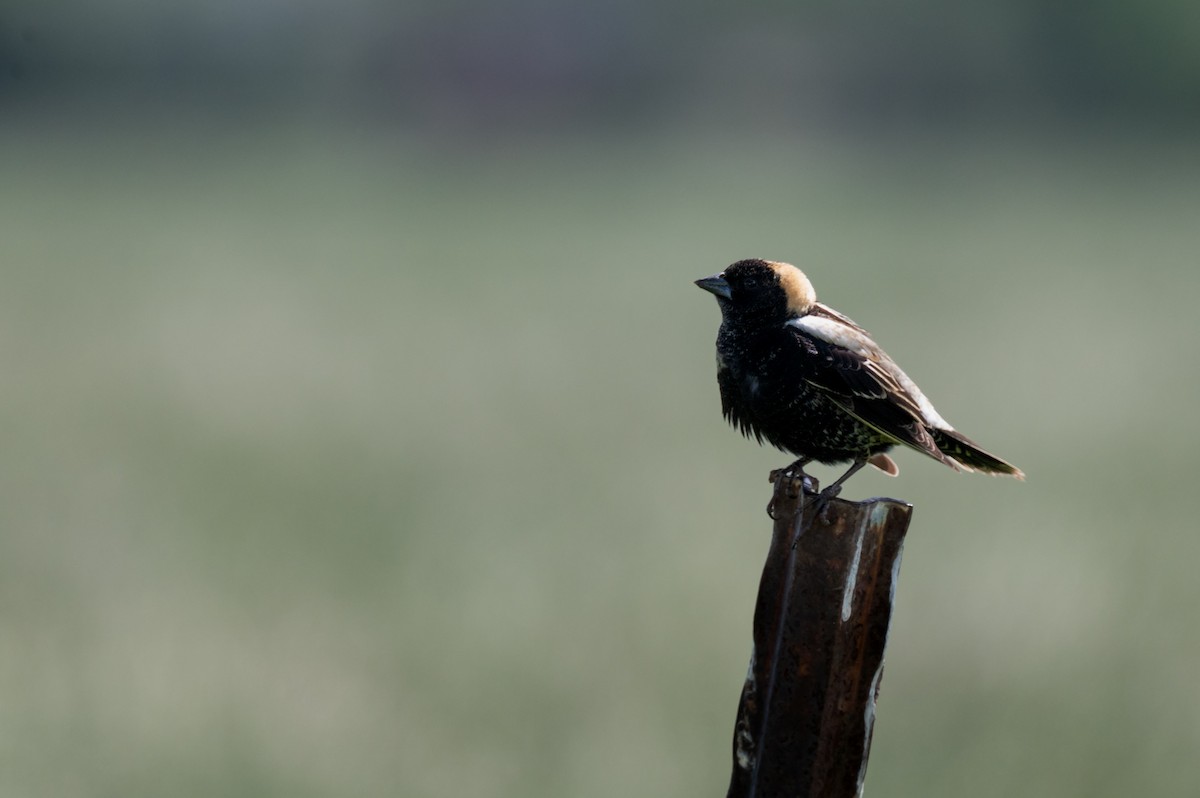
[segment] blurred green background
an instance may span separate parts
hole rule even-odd
[[[718,308],[690,282],[744,256],[791,260],[807,270],[823,299],[867,326],[959,428],[1027,471],[1027,483],[959,475],[914,454],[900,453],[901,478],[855,477],[844,496],[897,495],[915,503],[866,788],[872,796],[1191,796],[1200,784],[1200,577],[1192,481],[1200,436],[1196,253],[1200,248],[1200,5],[1179,2],[956,5],[813,2],[699,9],[682,3],[252,3],[8,2],[0,12],[0,414],[0,796],[684,796],[724,794],[758,576],[769,538],[767,472],[789,458],[746,442],[721,422],[712,360]]]

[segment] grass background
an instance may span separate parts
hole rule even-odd
[[[9,118],[0,125],[2,246],[0,529],[0,795],[675,796],[722,793],[728,778],[730,733],[749,650],[754,591],[769,537],[767,472],[788,458],[744,441],[721,422],[711,352],[719,311],[691,282],[745,256],[792,260],[807,270],[822,299],[869,327],[955,425],[1027,471],[1027,483],[960,475],[904,452],[898,481],[864,473],[845,496],[896,495],[914,503],[867,784],[871,796],[1184,796],[1200,782],[1200,695],[1193,672],[1200,653],[1200,549],[1192,497],[1197,442],[1200,151],[1189,141],[988,132],[881,140],[671,131],[474,141],[406,136],[388,128],[278,120],[235,125],[174,116],[80,126],[73,117]]]

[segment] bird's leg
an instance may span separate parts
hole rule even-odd
[[[780,479],[785,478],[789,478],[793,479],[806,477],[803,468],[814,459],[810,457],[801,457],[786,467],[774,470],[770,474],[770,482],[774,483]]]
[[[855,460],[848,470],[843,474],[834,482],[821,491],[821,495],[831,499],[835,497],[840,493],[841,487],[848,479],[868,464],[868,458],[860,458]]]
[[[867,458],[860,458],[855,460],[848,470],[835,481],[821,491],[811,502],[815,513],[823,515],[830,501],[840,493],[843,483],[869,463]]]
[[[769,481],[773,484],[777,482],[786,480],[793,483],[798,480],[800,483],[799,492],[809,489],[809,482],[816,482],[803,471],[804,466],[812,461],[812,457],[801,457],[785,468],[774,470],[769,474]],[[775,519],[774,510],[775,500],[774,495],[766,509],[768,516]],[[788,490],[795,490],[794,486],[789,486]]]
[[[786,467],[783,471],[785,474],[790,472],[793,477],[804,477],[804,467],[814,459],[810,457],[801,457],[796,460],[790,465]]]

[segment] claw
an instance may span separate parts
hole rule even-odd
[[[778,519],[775,513],[776,501],[782,491],[786,491],[787,498],[794,498],[801,495],[806,491],[812,478],[802,473],[794,473],[791,467],[770,471],[769,481],[776,486],[776,490],[766,508],[767,515],[774,520]]]
[[[850,477],[867,464],[868,460],[864,458],[853,463],[850,468],[835,481],[810,500],[804,503],[798,512],[802,513],[806,509],[811,507],[814,517],[819,517],[823,523],[828,523],[828,517],[827,512],[830,502],[840,494],[844,482]]]
[[[776,490],[771,500],[766,507],[766,511],[769,517],[776,521],[775,510],[776,500],[780,490],[786,490],[788,498],[794,498],[813,491],[817,480],[804,473],[803,468],[811,460],[807,458],[800,458],[784,468],[772,470],[769,474],[769,482],[776,485]]]
[[[834,483],[818,493],[806,503],[805,507],[811,507],[814,514],[820,517],[823,523],[828,523],[829,519],[827,513],[831,500],[837,497],[841,493],[842,485]]]

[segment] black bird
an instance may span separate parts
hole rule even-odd
[[[836,496],[844,482],[868,463],[893,476],[899,469],[886,452],[901,443],[956,469],[1025,478],[1020,469],[980,448],[945,421],[916,385],[857,323],[835,310],[818,302],[811,281],[796,267],[787,263],[751,259],[736,262],[718,274],[695,281],[697,285],[715,295],[723,316],[716,343],[719,386],[724,417],[746,435],[771,444],[800,458],[790,468],[800,470],[811,461],[832,464],[853,461],[849,469],[820,494],[826,499]]]

